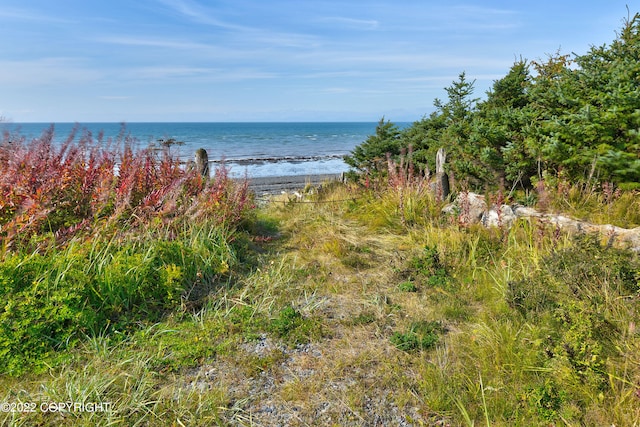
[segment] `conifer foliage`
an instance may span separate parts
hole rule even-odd
[[[451,161],[448,166],[459,181],[466,181],[470,187],[482,188],[506,185],[527,188],[547,176],[564,178],[574,182],[611,182],[623,188],[639,188],[640,182],[640,13],[625,21],[622,31],[611,44],[591,48],[585,55],[550,54],[545,60],[529,61],[522,59],[516,61],[505,76],[495,82],[483,101],[473,97],[474,82],[468,80],[464,72],[446,90],[448,100],[434,100],[435,111],[390,138],[386,131],[394,128],[390,122],[380,123],[376,135],[356,148],[346,162],[358,171],[369,171],[376,158],[384,158],[384,150],[398,156],[402,148],[413,147],[415,161],[424,168],[432,169],[436,151],[443,146],[448,150]]]

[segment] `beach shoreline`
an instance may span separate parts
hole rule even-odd
[[[342,179],[340,174],[308,174],[305,175],[275,176],[248,178],[249,185],[249,189],[253,191],[256,195],[272,195],[304,189],[307,185],[318,186],[323,183]]]

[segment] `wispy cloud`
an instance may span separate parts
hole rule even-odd
[[[117,36],[107,36],[97,37],[94,41],[105,43],[127,46],[156,47],[166,49],[190,50],[201,49],[210,49],[213,47],[208,44],[189,41],[155,38],[149,37],[127,36],[119,35]]]
[[[347,78],[360,77],[366,73],[361,70],[346,70],[344,71],[331,71],[308,73],[301,73],[300,77],[308,79],[316,79],[339,78],[343,79]]]
[[[196,67],[164,66],[156,66],[152,67],[130,68],[125,75],[130,78],[152,79],[152,80],[173,78],[186,77],[193,77],[202,75],[206,75],[212,72],[213,70],[206,68]]]
[[[148,67],[138,67],[122,70],[122,78],[126,80],[144,80],[149,82],[166,80],[171,79],[187,79],[190,81],[203,81],[214,82],[236,81],[266,79],[276,78],[275,74],[256,70],[236,68],[227,68],[223,69],[217,68],[169,66],[150,66]]]
[[[0,11],[0,19],[5,19],[23,21],[48,22],[49,23],[62,23],[66,24],[73,23],[74,21],[40,13],[29,9],[17,8],[10,8],[3,7]]]
[[[155,119],[190,116],[209,119],[234,111],[235,117],[267,110],[270,118],[279,118],[276,110],[321,111],[351,110],[345,117],[355,117],[364,111],[390,111],[399,106],[413,109],[428,105],[465,70],[469,80],[476,79],[478,95],[512,67],[515,56],[538,57],[563,45],[576,51],[575,43],[606,42],[620,20],[610,9],[620,7],[624,15],[624,1],[616,0],[583,8],[578,0],[547,2],[506,2],[502,0],[459,0],[454,2],[378,0],[347,1],[237,0],[114,0],[110,3],[70,0],[63,7],[46,0],[0,0],[0,40],[5,41],[0,59],[0,98],[5,114],[47,120],[56,116],[74,120],[107,115],[110,108],[121,116]],[[593,28],[609,27],[608,33],[593,41]],[[551,7],[555,19],[548,19]]]
[[[344,69],[350,68],[369,73],[376,70],[404,70],[402,74],[414,70],[428,70],[450,68],[462,70],[468,68],[489,68],[508,69],[513,63],[512,58],[491,57],[476,55],[440,54],[430,53],[396,52],[384,50],[364,52],[356,50],[335,50],[313,53],[308,56],[316,61],[335,71],[337,65]]]
[[[104,76],[104,73],[95,69],[88,67],[83,59],[58,57],[18,61],[0,61],[0,80],[4,84],[37,86],[50,85],[67,84],[71,85],[98,80]]]
[[[106,95],[102,95],[104,96],[98,96],[99,99],[111,101],[121,101],[133,99],[132,98],[131,96]]]
[[[378,28],[380,24],[378,20],[367,20],[344,17],[337,17],[324,17],[319,19],[318,21],[345,27],[357,29],[361,29],[370,30]]]
[[[512,9],[504,9],[471,5],[458,5],[450,7],[454,12],[458,12],[464,15],[478,17],[482,18],[491,17],[509,17],[514,16],[518,14],[518,12]]]
[[[390,80],[391,82],[404,84],[407,83],[418,83],[436,84],[438,88],[447,86],[452,82],[458,80],[459,76],[459,72],[458,74],[447,74],[424,76],[415,76],[396,78]],[[504,74],[493,73],[481,74],[474,73],[472,76],[467,75],[467,81],[494,81],[503,78]]]
[[[233,59],[244,58],[256,60],[258,58],[266,56],[273,56],[278,53],[273,51],[267,53],[264,49],[265,45],[270,48],[288,49],[292,48],[297,49],[312,49],[318,46],[318,42],[314,38],[292,34],[272,33],[263,33],[259,35],[242,35],[235,38],[232,45],[228,43],[195,41],[191,39],[175,39],[146,36],[129,36],[125,35],[111,36],[100,36],[93,39],[97,42],[122,46],[139,47],[146,47],[172,50],[183,55],[190,52],[195,55],[207,55],[205,57]]]
[[[221,28],[232,30],[238,30],[242,31],[253,30],[252,28],[226,22],[215,17],[213,11],[191,1],[185,0],[159,0],[157,1],[183,16],[197,23],[214,26]]]
[[[242,25],[238,23],[221,19],[215,15],[218,13],[213,9],[205,7],[195,2],[188,0],[156,0],[162,4],[176,12],[181,16],[197,24],[215,27],[219,29],[226,30],[232,35],[233,42],[248,43],[256,45],[266,45],[280,47],[307,48],[317,46],[317,39],[307,34],[284,31],[278,31],[256,26]]]
[[[448,7],[438,13],[438,18],[442,24],[449,25],[458,30],[465,30],[469,31],[476,30],[503,30],[516,28],[523,24],[520,21],[519,15],[515,10],[493,8],[471,5],[459,5]]]
[[[325,88],[320,90],[320,92],[322,92],[332,94],[343,94],[353,92],[353,88],[337,87],[328,87],[330,88]]]

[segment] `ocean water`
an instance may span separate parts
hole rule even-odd
[[[331,173],[340,173],[349,169],[341,158],[374,133],[377,123],[351,122],[325,123],[295,123],[128,123],[124,124],[116,123],[54,123],[55,141],[64,141],[75,126],[90,131],[95,136],[103,131],[105,140],[110,138],[115,140],[122,132],[136,139],[142,147],[162,139],[172,138],[185,144],[180,146],[175,146],[171,149],[184,161],[192,159],[196,150],[200,148],[207,150],[210,162],[215,163],[223,160],[230,169],[233,176],[263,177]],[[35,138],[52,125],[47,123],[0,123],[0,130],[18,133],[28,138]]]

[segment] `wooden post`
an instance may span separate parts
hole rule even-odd
[[[437,152],[436,157],[436,169],[435,182],[433,186],[433,190],[435,195],[438,200],[445,200],[450,193],[450,188],[449,177],[445,171],[444,166],[446,162],[446,153],[444,148],[440,148]]]
[[[201,148],[195,151],[195,163],[196,169],[204,178],[209,178],[209,168],[208,155],[206,149]]]

